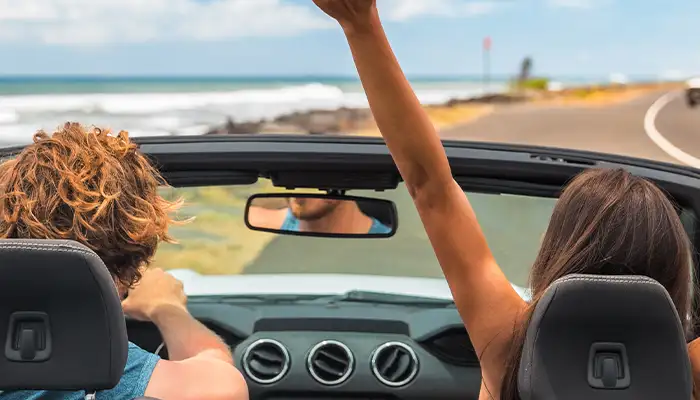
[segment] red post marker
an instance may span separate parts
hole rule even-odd
[[[483,46],[484,50],[489,51],[491,48],[492,42],[490,37],[488,36],[484,38],[483,42]]]
[[[483,48],[482,52],[483,56],[483,88],[484,94],[489,92],[490,86],[490,62],[491,48],[492,42],[490,36],[486,36],[483,41]]]

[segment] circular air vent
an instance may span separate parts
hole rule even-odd
[[[284,377],[290,368],[290,357],[287,349],[280,342],[270,339],[260,339],[249,345],[245,351],[242,360],[243,368],[248,377],[260,384],[269,384],[276,383]]]
[[[344,344],[340,342],[332,340],[328,340],[316,344],[310,351],[307,358],[307,368],[312,377],[318,382],[325,385],[337,385],[346,381],[350,376],[353,371],[355,361],[351,350]]]
[[[391,387],[397,387],[404,386],[411,382],[417,374],[419,369],[419,364],[417,356],[413,349],[409,346],[400,342],[387,342],[376,349],[371,356],[370,363],[371,371],[380,382]]]

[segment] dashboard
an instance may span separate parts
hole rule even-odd
[[[232,349],[236,364],[247,380],[251,399],[271,400],[332,399],[478,399],[481,376],[478,360],[457,312],[453,307],[444,308],[348,303],[320,304],[291,304],[203,302],[189,300],[191,314],[220,336]],[[150,323],[128,320],[127,325],[130,341],[154,353],[162,341],[155,326]],[[167,348],[159,354],[167,359]]]

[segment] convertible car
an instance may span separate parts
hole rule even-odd
[[[417,214],[386,147],[380,139],[332,136],[215,135],[198,137],[138,138],[141,150],[151,157],[173,188],[163,189],[165,196],[183,196],[187,202],[182,216],[196,215],[194,222],[171,230],[180,243],[161,246],[154,265],[168,269],[184,282],[192,314],[224,339],[234,351],[236,362],[248,381],[251,399],[478,399],[481,381],[479,362]],[[444,141],[455,178],[470,199],[499,264],[522,297],[528,299],[527,276],[561,187],[582,169],[621,167],[657,182],[679,205],[681,218],[696,248],[700,243],[697,216],[700,211],[700,173],[691,168],[618,156],[549,148],[454,141]],[[250,230],[244,221],[245,204],[252,195],[281,192],[350,194],[389,200],[395,204],[398,219],[395,234],[380,239],[364,238],[356,239],[288,236]],[[148,350],[168,357],[158,330],[152,324],[127,319],[128,339]],[[628,348],[633,386],[650,380],[634,373],[637,354]],[[588,382],[604,381],[605,362],[593,369]],[[610,310],[636,303],[629,298],[610,305]],[[579,321],[571,324],[584,333],[589,325]],[[4,157],[10,157],[20,148],[4,149]],[[606,300],[602,296],[593,295],[593,303]],[[576,307],[586,307],[588,302],[576,301]],[[649,326],[659,326],[659,318]]]

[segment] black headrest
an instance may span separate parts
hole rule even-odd
[[[689,400],[692,392],[692,375],[685,337],[678,314],[667,291],[655,280],[642,276],[615,276],[571,275],[560,279],[551,285],[536,307],[528,329],[518,373],[518,388],[522,400],[635,399]]]
[[[45,240],[0,240],[0,336],[2,347],[0,355],[0,390],[104,390],[116,386],[122,376],[128,354],[128,345],[125,322],[117,290],[110,274],[99,257],[87,247],[73,241]]]

